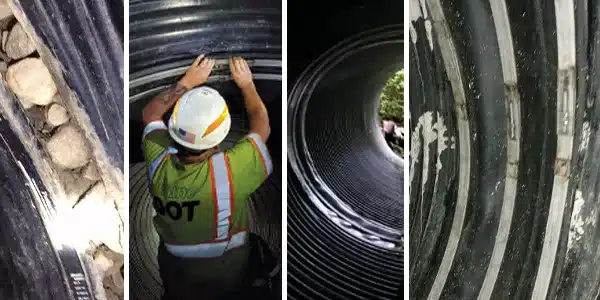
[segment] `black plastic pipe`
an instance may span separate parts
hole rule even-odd
[[[410,236],[410,271],[411,299],[597,299],[600,283],[597,270],[600,265],[598,214],[599,196],[598,151],[599,147],[597,90],[598,20],[599,4],[585,1],[569,1],[548,3],[541,1],[474,1],[451,2],[434,0],[419,8],[411,21],[410,68],[411,161]]]
[[[334,2],[313,12],[314,1],[294,1],[289,3],[288,35],[289,81],[291,85],[288,102],[288,299],[399,299],[402,294],[403,270],[403,159],[386,146],[378,124],[379,96],[388,78],[403,67],[403,53],[402,2],[382,1],[354,3]],[[307,15],[311,15],[310,22],[303,20]]]
[[[225,149],[247,133],[248,127],[242,95],[234,82],[230,80],[229,69],[226,59],[233,55],[240,55],[249,61],[258,91],[269,110],[272,132],[267,144],[274,163],[274,172],[263,186],[252,195],[249,206],[251,213],[251,232],[257,233],[267,242],[272,253],[280,260],[281,256],[281,98],[281,1],[204,1],[200,2],[178,1],[130,1],[130,143],[131,147],[130,192],[130,299],[159,299],[162,289],[156,259],[158,239],[152,224],[152,206],[147,184],[147,172],[144,165],[141,150],[141,136],[142,132],[141,109],[157,93],[180,78],[197,55],[205,54],[218,60],[207,85],[217,89],[227,101],[233,120],[231,130],[223,145]],[[281,295],[281,273],[274,280],[275,285],[271,290],[272,295]],[[262,295],[265,299],[270,295]]]
[[[36,133],[12,94],[3,84],[0,88],[0,96],[2,119],[0,123],[0,165],[0,188],[3,196],[0,204],[1,226],[0,242],[2,246],[0,252],[0,299],[89,299],[96,296],[95,278],[90,278],[95,271],[71,245],[62,245],[60,235],[64,234],[48,227],[55,212],[55,192],[58,187],[46,185],[56,182],[50,178],[43,149],[37,140]],[[110,163],[122,171],[123,163],[123,98],[122,94],[123,38],[123,4],[118,2],[106,3],[102,1],[87,4],[79,2],[11,0],[16,16],[25,18],[24,27],[31,27],[47,53],[58,61],[64,82],[75,92],[77,100],[92,124],[91,131],[97,135]]]

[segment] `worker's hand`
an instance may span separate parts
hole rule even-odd
[[[204,55],[199,55],[193,63],[188,69],[183,77],[179,82],[182,85],[189,90],[190,89],[203,84],[206,82],[215,64],[215,60],[208,58],[204,59]]]
[[[252,74],[249,67],[247,63],[243,58],[239,57],[231,57],[229,60],[230,69],[232,77],[240,89],[253,85]]]

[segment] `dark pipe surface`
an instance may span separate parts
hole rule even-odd
[[[379,96],[387,79],[402,68],[403,54],[402,2],[383,1],[352,3],[338,1],[313,12],[314,1],[295,1],[288,4],[289,18],[288,79],[291,85],[288,102],[288,299],[398,299],[402,294],[403,271],[404,267],[402,245],[403,217],[403,160],[388,148],[378,127]],[[305,21],[307,15],[311,15],[310,22]]]
[[[600,180],[598,154],[600,135],[598,131],[599,114],[596,95],[598,83],[598,16],[600,4],[575,1],[575,15],[569,16],[568,10],[557,12],[554,4],[535,1],[506,1],[506,13],[514,50],[510,55],[514,58],[517,81],[515,86],[520,98],[520,131],[518,172],[514,204],[506,244],[495,280],[490,282],[491,299],[597,299],[600,286],[598,245],[600,230],[597,225],[600,193],[597,187]],[[444,256],[451,242],[458,246],[447,276],[441,283],[440,299],[489,299],[480,295],[490,268],[504,209],[508,150],[507,141],[511,131],[506,104],[508,97],[500,53],[508,41],[499,39],[490,2],[463,1],[453,2],[442,1],[442,7],[457,54],[460,73],[467,105],[465,110],[458,107],[444,62],[441,43],[435,29],[429,35],[426,23],[433,20],[420,17],[411,21],[414,29],[410,47],[410,83],[411,147],[416,144],[422,145],[415,153],[411,152],[410,215],[410,271],[411,299],[429,299]],[[556,216],[549,217],[553,201],[552,193],[556,187],[555,176],[561,172],[556,162],[558,154],[557,102],[559,87],[558,43],[564,43],[574,38],[577,51],[573,154],[569,164],[569,183],[562,215],[562,223],[555,221]],[[418,128],[419,120],[428,112],[433,112],[433,122],[441,122],[446,129],[444,136],[456,142],[455,147],[442,150],[438,143],[424,144],[423,130]],[[451,228],[458,209],[460,165],[470,159],[469,181],[463,225],[451,234]],[[542,257],[548,224],[557,226],[559,240],[555,255]],[[459,153],[459,120],[465,117],[464,111],[469,124],[470,157]],[[542,272],[551,273],[551,278],[545,296],[534,295],[536,279]],[[575,19],[575,36],[566,36],[564,41],[557,40],[556,29],[569,21]],[[557,15],[566,18],[557,24]]]
[[[177,80],[197,55],[206,54],[219,60],[207,84],[216,89],[226,98],[233,119],[231,131],[222,146],[226,149],[247,133],[248,125],[243,100],[240,91],[230,79],[226,58],[232,55],[241,55],[249,61],[258,91],[266,105],[269,112],[272,132],[267,143],[274,163],[274,172],[263,186],[252,195],[249,204],[251,215],[250,230],[263,238],[277,259],[281,260],[281,107],[281,1],[204,1],[200,2],[178,1],[130,1],[130,8],[130,142],[131,148],[130,201],[130,295],[131,299],[158,299],[162,290],[156,259],[158,239],[152,224],[152,207],[147,185],[147,177],[140,146],[142,129],[141,112],[144,105],[157,93]],[[271,294],[280,296],[281,274],[277,275]]]

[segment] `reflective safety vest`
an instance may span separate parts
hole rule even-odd
[[[153,204],[156,214],[154,218],[155,227],[169,252],[178,257],[212,258],[223,256],[227,251],[244,245],[248,239],[248,213],[246,202],[251,194],[260,186],[272,171],[272,163],[265,144],[256,134],[251,134],[237,143],[234,147],[224,152],[220,152],[201,162],[192,164],[182,164],[176,156],[177,152],[165,130],[155,130],[144,134],[144,153],[147,163],[151,194],[153,195]]]

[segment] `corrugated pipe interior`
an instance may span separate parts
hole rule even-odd
[[[598,221],[600,204],[600,145],[598,91],[600,36],[598,18],[600,3],[581,1],[450,1],[428,0],[419,2],[411,8],[410,51],[410,203],[410,299],[598,299],[600,288],[600,230]]]
[[[144,105],[160,91],[178,80],[197,55],[204,54],[217,59],[217,64],[207,84],[220,92],[228,102],[233,121],[230,135],[225,139],[224,148],[229,147],[237,140],[246,134],[248,126],[243,100],[240,91],[230,79],[227,57],[234,55],[242,56],[249,61],[258,91],[269,110],[272,132],[268,144],[274,164],[274,172],[260,189],[254,193],[250,202],[251,220],[251,230],[263,238],[277,258],[281,260],[281,104],[281,2],[273,1],[195,1],[131,1],[130,6],[130,147],[130,295],[131,299],[159,299],[162,289],[156,260],[158,239],[152,224],[152,203],[148,188],[148,178],[141,151],[141,137],[142,133],[141,112]],[[273,287],[273,294],[280,295],[281,273],[274,280],[278,286]]]
[[[402,294],[403,270],[403,177],[404,161],[386,145],[378,121],[379,97],[387,79],[403,67],[403,50],[402,3],[383,1],[351,4],[346,1],[313,14],[314,3],[295,1],[288,6],[290,13],[288,37],[289,82],[292,86],[288,101],[288,299],[398,299]],[[311,22],[301,21],[307,15],[311,15]]]

